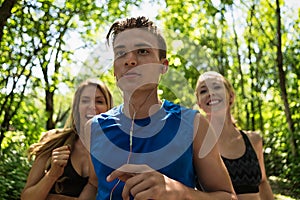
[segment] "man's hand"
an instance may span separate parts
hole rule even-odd
[[[130,194],[137,200],[142,199],[140,200],[151,199],[178,199],[180,196],[178,192],[183,190],[182,184],[176,181],[171,179],[146,165],[141,165],[125,164],[111,173],[107,178],[107,181],[110,182],[117,178],[126,183],[125,184],[122,194],[123,200],[129,200]]]

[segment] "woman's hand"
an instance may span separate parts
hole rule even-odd
[[[48,175],[52,177],[57,179],[62,175],[64,171],[64,167],[66,166],[71,152],[69,146],[67,145],[54,149],[52,152],[51,159],[51,167],[49,171],[48,170]]]

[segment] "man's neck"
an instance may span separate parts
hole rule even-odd
[[[129,118],[140,119],[145,118],[150,116],[159,110],[161,103],[160,99],[158,97],[157,92],[157,88],[154,88],[150,90],[137,91],[130,95],[128,93],[124,93],[124,108],[123,112],[124,112],[126,116],[131,117]]]

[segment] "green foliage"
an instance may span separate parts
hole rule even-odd
[[[240,128],[260,131],[264,139],[264,148],[271,152],[265,154],[266,158],[266,170],[268,174],[278,176],[292,180],[293,188],[296,192],[299,187],[299,157],[300,153],[299,138],[300,115],[299,110],[300,73],[299,56],[299,9],[297,18],[289,9],[281,9],[282,25],[281,29],[282,37],[282,45],[287,93],[294,126],[293,136],[286,120],[285,106],[282,100],[277,68],[277,28],[275,4],[265,1],[254,1],[242,2],[233,4],[233,1],[222,1],[217,4],[210,1],[179,1],[166,1],[167,7],[157,18],[164,22],[163,32],[166,36],[169,49],[169,55],[170,67],[183,74],[193,88],[200,73],[211,70],[220,72],[229,79],[236,91],[236,100],[233,110],[235,119]],[[298,157],[291,156],[292,141],[297,144]],[[182,99],[170,92],[169,97],[175,98],[178,103]],[[171,87],[178,89],[179,81]]]
[[[26,181],[27,176],[31,166],[27,159],[25,153],[27,148],[24,144],[25,138],[22,132],[7,132],[6,138],[4,140],[1,146],[0,167],[0,199],[5,199],[16,200],[20,199],[20,193],[22,190]]]
[[[277,41],[275,7],[275,3],[267,1],[243,1],[237,2],[230,0],[219,1],[203,0],[184,1],[180,0],[165,0],[166,7],[157,13],[157,19],[162,23],[163,33],[167,40],[168,47],[169,71],[162,76],[159,93],[161,97],[192,108],[195,102],[193,89],[200,74],[210,70],[218,71],[229,79],[236,91],[236,99],[233,112],[239,126],[243,129],[259,130],[264,139],[265,159],[267,174],[289,179],[293,191],[299,192],[300,168],[300,137],[300,105],[299,101],[300,81],[299,27],[300,19],[300,11],[296,15],[282,6],[282,45],[287,94],[294,128],[291,132],[286,119],[285,109],[280,91],[277,67],[277,56],[276,47]],[[1,147],[0,180],[0,199],[18,199],[19,192],[24,185],[29,166],[24,154],[28,146],[38,140],[50,115],[45,110],[46,104],[45,91],[53,93],[53,119],[58,127],[63,126],[65,119],[62,114],[68,111],[74,91],[80,81],[90,77],[99,78],[107,84],[113,93],[115,106],[122,102],[122,95],[116,85],[112,70],[112,58],[103,47],[104,36],[99,37],[115,19],[127,16],[131,5],[138,6],[142,0],[117,0],[93,1],[69,0],[71,1],[41,0],[28,1],[20,0],[13,9],[12,13],[3,30],[4,35],[0,44],[0,128],[4,137]],[[292,156],[291,143],[297,143],[297,157]],[[87,54],[85,61],[80,60],[81,54]],[[160,1],[152,0],[153,3],[161,4]],[[77,45],[70,43],[76,40]]]
[[[167,73],[163,75],[162,76],[159,87],[160,88],[159,92],[161,92],[160,95],[163,99],[165,99],[175,102],[173,103],[178,103],[184,106],[188,107],[192,107],[196,104],[196,100],[194,94],[194,90],[190,85],[190,84],[186,78],[182,76],[182,72],[179,70],[175,70],[171,65]]]
[[[286,176],[284,176],[289,178],[287,179],[291,181],[291,191],[293,191],[299,198],[300,196],[300,184],[299,180],[300,174],[300,159],[298,158],[292,158],[290,163],[284,168],[288,169],[286,171]]]

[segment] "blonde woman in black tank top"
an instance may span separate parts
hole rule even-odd
[[[38,143],[32,145],[29,150],[30,156],[34,156],[34,161],[21,196],[21,200],[56,200],[95,199],[97,190],[97,186],[92,184],[90,174],[93,169],[88,152],[79,136],[82,136],[85,123],[96,114],[105,112],[112,107],[112,97],[110,92],[105,84],[99,80],[93,79],[88,79],[80,84],[74,95],[71,113],[67,122],[63,129],[57,129],[46,132]]]
[[[218,138],[217,143],[222,158],[229,173],[236,193],[239,200],[274,200],[272,190],[267,180],[264,164],[263,149],[262,139],[257,132],[248,132],[240,130],[237,128],[230,112],[230,109],[234,101],[235,95],[233,88],[229,82],[220,74],[216,72],[206,72],[199,77],[196,88],[195,93],[197,97],[197,105],[205,112],[210,123],[214,128]]]

